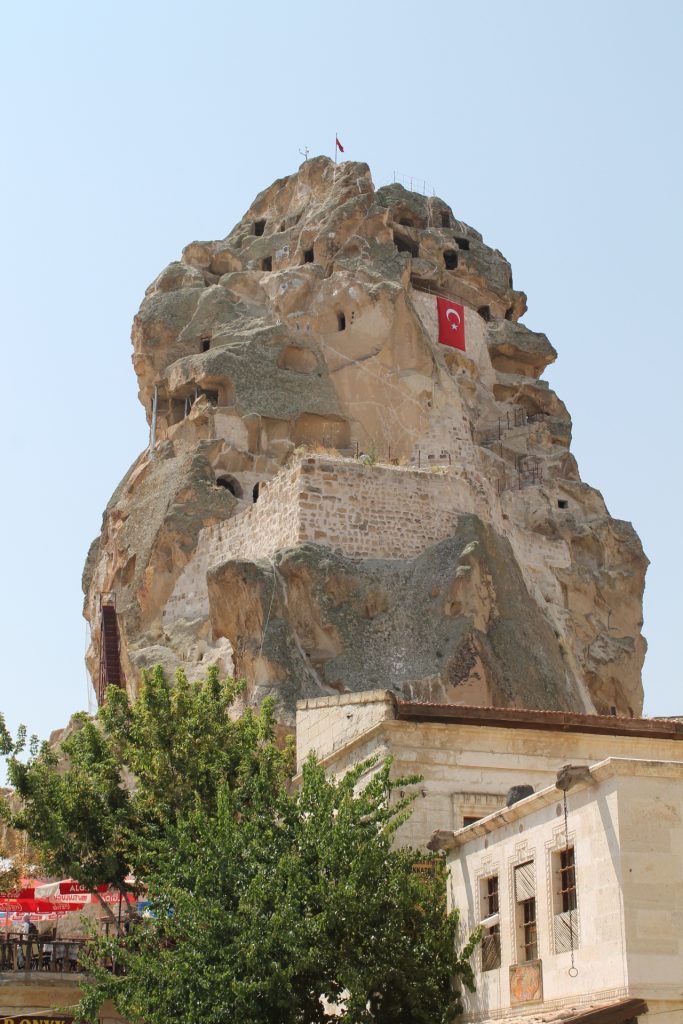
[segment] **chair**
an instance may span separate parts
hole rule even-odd
[[[50,971],[52,968],[53,944],[50,942],[40,943],[39,958],[39,969],[43,971]]]
[[[70,943],[68,947],[67,955],[69,960],[69,970],[74,973],[78,971],[78,960],[79,946],[75,943]]]
[[[13,945],[8,938],[4,938],[0,944],[0,971],[10,971],[14,969]]]

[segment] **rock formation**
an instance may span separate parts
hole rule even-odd
[[[570,447],[571,419],[563,403],[540,376],[557,355],[546,337],[520,324],[527,298],[513,287],[510,265],[440,199],[412,193],[397,184],[375,189],[367,165],[318,157],[263,191],[224,240],[192,243],[149,286],[133,326],[133,362],[153,439],[113,493],[84,569],[85,611],[94,635],[87,659],[94,681],[99,677],[100,593],[115,592],[123,676],[134,695],[142,666],[182,664],[192,678],[213,662],[247,680],[246,700],[276,694],[282,726],[291,726],[298,697],[383,687],[429,701],[638,714],[642,706],[642,594],[647,561],[631,524],[611,519],[600,493],[581,481]],[[438,342],[437,294],[464,306],[465,351]]]

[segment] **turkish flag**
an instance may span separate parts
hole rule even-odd
[[[344,153],[344,148],[339,140],[337,136],[336,137],[336,146],[340,152]]]
[[[437,306],[439,326],[439,343],[465,351],[465,326],[464,307],[442,296],[437,296]]]

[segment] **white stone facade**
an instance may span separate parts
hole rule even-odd
[[[611,719],[584,715],[431,705],[398,700],[385,690],[300,701],[297,708],[297,763],[300,768],[311,751],[337,777],[366,758],[392,756],[394,776],[420,774],[411,818],[397,833],[398,844],[429,848],[448,850],[449,906],[461,909],[461,943],[488,916],[487,879],[497,877],[498,913],[493,923],[499,928],[500,966],[482,971],[482,947],[475,954],[477,993],[465,996],[465,1022],[548,1020],[614,1006],[625,1000],[644,1000],[662,1024],[679,1024],[683,1010],[683,725],[672,721]],[[520,918],[515,888],[515,868],[533,864],[537,954],[528,966],[521,948]],[[568,844],[574,851],[576,906],[562,904],[561,858]],[[507,808],[504,799],[512,786],[531,785],[536,792]],[[575,775],[568,789],[566,827],[563,794],[556,784],[567,764]]]
[[[476,954],[477,992],[466,996],[465,1021],[497,1020],[533,1012],[539,1015],[566,1006],[594,1003],[628,996],[647,1000],[651,1014],[657,1014],[662,1024],[678,1024],[683,1005],[683,762],[611,757],[592,766],[585,780],[567,791],[567,830],[564,822],[563,793],[553,785],[458,832],[440,836],[436,844],[449,850],[449,905],[460,908],[462,938],[488,916],[488,879],[498,879],[500,967],[483,970],[482,949]],[[524,970],[540,972],[540,988],[514,986],[524,957],[514,869],[521,864],[533,864],[537,945],[535,963]],[[559,857],[568,844],[575,851],[576,910],[572,913],[571,943],[567,937],[568,914],[562,914]]]

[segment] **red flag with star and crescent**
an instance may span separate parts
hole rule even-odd
[[[464,351],[466,350],[465,339],[465,324],[464,307],[442,296],[437,296],[437,306],[439,329],[439,343]]]

